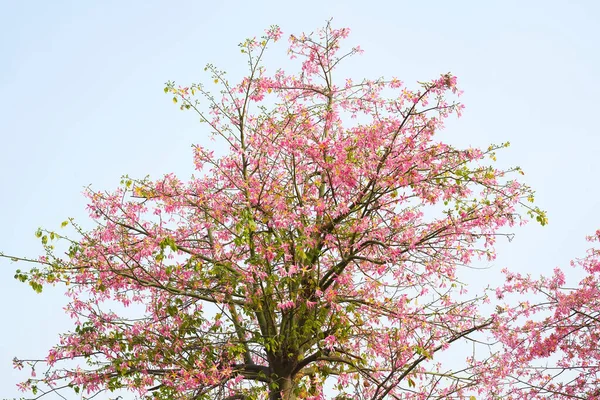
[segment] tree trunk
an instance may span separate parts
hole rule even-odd
[[[269,400],[295,400],[296,396],[294,393],[294,385],[292,377],[282,377],[277,380],[278,385],[278,389],[271,389],[269,396]]]

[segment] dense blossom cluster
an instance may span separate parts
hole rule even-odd
[[[448,116],[461,113],[462,105],[448,99],[460,95],[455,77],[448,73],[412,91],[398,79],[355,82],[334,75],[339,63],[362,50],[357,47],[343,53],[342,41],[350,31],[327,26],[315,35],[290,36],[289,54],[300,61],[300,70],[292,75],[279,70],[269,75],[260,61],[267,46],[281,37],[280,28],[272,27],[262,39],[248,39],[239,46],[248,59],[249,75],[237,84],[228,82],[226,74],[209,64],[206,68],[222,89],[220,98],[198,83],[184,88],[169,82],[165,89],[182,108],[195,111],[230,151],[220,158],[204,147],[194,146],[194,162],[199,175],[185,182],[170,174],[158,180],[124,178],[121,187],[111,192],[88,191],[89,213],[98,226],[87,232],[70,220],[79,237],[73,240],[49,230],[37,232],[47,251],[33,270],[16,274],[38,291],[46,284],[65,283],[71,300],[67,308],[77,328],[65,334],[44,360],[15,360],[15,367],[49,365],[48,370],[21,385],[38,395],[71,388],[87,396],[125,388],[142,397],[158,399],[385,399],[472,398],[504,390],[516,399],[532,398],[531,385],[542,387],[539,397],[555,391],[574,393],[593,384],[584,367],[597,361],[585,350],[598,339],[594,327],[598,282],[588,277],[577,292],[563,293],[560,275],[538,282],[511,273],[501,293],[532,290],[547,294],[549,302],[535,308],[525,305],[497,315],[480,316],[479,305],[489,298],[468,297],[464,286],[457,278],[457,268],[478,258],[491,259],[500,228],[525,222],[518,213],[525,212],[545,225],[545,213],[532,205],[533,191],[513,178],[521,169],[496,169],[487,163],[504,144],[483,149],[459,149],[434,137]],[[438,362],[438,354],[475,333],[491,330],[509,351],[484,360],[467,360],[451,367]],[[566,355],[555,365],[563,367],[575,358],[581,366],[576,382],[546,385],[548,372],[524,366],[559,349]],[[544,321],[519,325],[520,317],[550,309],[555,314]],[[70,247],[64,257],[53,252],[54,240],[66,241]],[[598,269],[596,252],[581,264],[592,274]]]
[[[584,277],[575,287],[567,287],[564,273],[556,267],[552,276],[535,279],[531,276],[505,271],[506,281],[502,287],[497,289],[497,297],[506,303],[500,306],[504,312],[497,316],[497,325],[492,332],[503,348],[483,366],[483,373],[489,376],[488,384],[481,384],[481,392],[490,393],[509,399],[600,399],[600,355],[598,344],[600,337],[600,250],[592,247],[585,258],[576,260],[571,263]],[[587,237],[590,242],[600,242],[600,229],[593,236]],[[510,296],[514,301],[505,301]],[[499,373],[504,377],[498,381]],[[515,298],[519,300],[515,306]]]

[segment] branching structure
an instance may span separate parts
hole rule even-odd
[[[479,298],[466,299],[464,286],[456,279],[456,269],[478,257],[494,258],[493,245],[501,227],[522,223],[518,208],[545,224],[545,213],[527,203],[533,199],[532,191],[512,178],[520,169],[499,170],[485,163],[505,144],[483,149],[458,149],[434,138],[447,116],[460,113],[463,106],[446,98],[459,95],[454,75],[446,74],[411,91],[398,79],[355,82],[335,77],[336,67],[360,48],[341,53],[341,41],[350,33],[347,29],[336,30],[329,25],[314,35],[291,36],[289,54],[302,65],[297,75],[278,71],[270,76],[260,61],[268,45],[281,37],[280,29],[273,26],[261,40],[249,39],[239,46],[248,59],[249,73],[239,84],[230,83],[224,73],[209,64],[213,82],[222,86],[221,96],[213,96],[200,84],[181,88],[170,82],[165,89],[183,109],[194,111],[230,149],[223,158],[200,146],[194,146],[194,161],[200,175],[184,182],[170,174],[159,180],[123,178],[122,186],[112,192],[87,191],[90,215],[98,227],[87,232],[70,220],[79,237],[73,240],[50,230],[37,232],[47,252],[37,267],[16,276],[40,292],[44,284],[66,283],[71,300],[67,309],[77,324],[43,360],[15,360],[16,366],[37,366],[38,375],[21,385],[37,395],[71,388],[88,396],[123,388],[154,399],[390,399],[469,398],[481,374],[470,366],[453,372],[436,363],[436,355],[455,342],[494,325],[494,319],[478,315]],[[109,309],[113,302],[143,307],[137,319]],[[53,250],[54,240],[69,241],[68,255],[57,255]],[[63,367],[62,362],[77,359],[78,368]],[[48,363],[48,371],[40,375],[40,363]]]

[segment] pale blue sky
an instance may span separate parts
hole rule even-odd
[[[408,83],[430,79],[449,71],[458,76],[467,108],[464,117],[449,124],[444,136],[451,144],[485,146],[510,140],[513,146],[498,155],[500,164],[519,165],[526,171],[525,181],[536,189],[538,204],[549,212],[550,224],[543,228],[534,225],[514,230],[517,235],[513,243],[499,243],[499,256],[492,271],[472,272],[469,280],[494,281],[501,266],[539,274],[584,253],[584,236],[600,228],[600,190],[598,186],[600,139],[597,118],[600,114],[600,2],[591,1],[296,1],[16,1],[0,0],[0,177],[0,250],[34,256],[41,250],[33,234],[39,226],[55,228],[68,216],[85,222],[83,187],[91,183],[98,190],[116,188],[122,173],[137,177],[174,172],[185,178],[192,173],[190,144],[206,141],[207,131],[191,113],[181,113],[162,92],[164,82],[171,79],[183,84],[204,80],[203,67],[209,61],[238,76],[244,72],[245,63],[236,45],[247,36],[260,35],[270,24],[279,24],[286,34],[313,30],[333,16],[333,25],[351,27],[350,44],[360,44],[366,53],[350,62],[346,70],[356,79],[364,77],[395,76]],[[62,313],[63,289],[48,290],[41,296],[13,279],[14,269],[24,266],[1,261],[0,266],[0,301],[4,326],[0,333],[0,398],[19,396],[13,385],[27,375],[12,370],[11,358],[44,356],[60,332],[70,328],[70,320]],[[284,56],[283,46],[274,49],[274,61]]]

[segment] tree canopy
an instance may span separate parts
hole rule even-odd
[[[449,73],[410,88],[397,78],[356,81],[335,75],[340,65],[362,50],[342,45],[350,31],[326,26],[314,34],[289,37],[289,55],[298,62],[297,72],[268,71],[263,64],[264,51],[283,36],[278,26],[271,27],[262,38],[250,38],[239,45],[248,62],[248,74],[239,82],[230,82],[224,72],[210,64],[205,69],[221,91],[214,95],[202,83],[181,87],[169,81],[164,89],[183,110],[194,111],[228,152],[219,158],[208,148],[193,146],[196,175],[184,181],[171,174],[156,180],[125,177],[115,191],[85,191],[95,228],[86,231],[73,218],[62,224],[74,230],[74,239],[59,231],[37,231],[46,253],[38,259],[12,258],[37,264],[27,271],[17,271],[16,277],[40,292],[44,285],[64,284],[70,300],[67,309],[76,324],[43,359],[15,359],[16,368],[28,366],[38,372],[20,386],[38,397],[73,390],[87,397],[124,388],[148,399],[384,399],[485,398],[503,394],[512,398],[588,398],[597,379],[590,376],[588,347],[597,342],[597,280],[589,277],[575,293],[566,293],[560,277],[536,280],[507,272],[507,283],[497,294],[534,290],[547,296],[548,302],[535,307],[507,304],[486,315],[481,306],[491,301],[490,294],[470,295],[457,275],[458,269],[479,259],[493,260],[495,240],[530,217],[545,225],[547,215],[533,204],[534,192],[518,180],[520,168],[494,168],[495,154],[509,143],[480,148],[457,148],[435,136],[449,116],[462,114],[456,77]],[[439,363],[439,355],[458,341],[477,341],[485,332],[500,341],[500,350],[483,357]],[[556,368],[578,368],[578,379],[568,384],[548,383],[548,370],[536,369],[530,362],[559,350],[566,352]],[[597,251],[581,264],[592,274],[598,271]],[[538,311],[555,313],[541,322],[520,323]],[[66,254],[55,250],[66,243]]]

